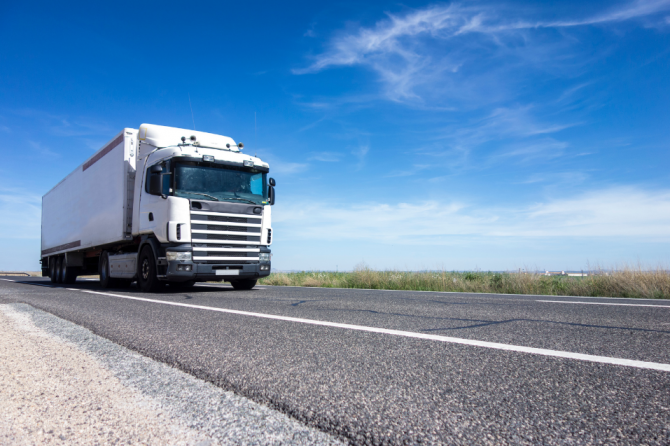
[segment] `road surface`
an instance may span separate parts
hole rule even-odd
[[[190,290],[147,295],[136,288],[103,290],[96,281],[81,281],[69,286],[54,285],[43,278],[4,277],[0,282],[0,303],[24,302],[82,326],[107,339],[285,413],[295,419],[354,444],[670,444],[670,301],[650,300],[307,288],[258,286],[250,291],[235,291],[227,285],[201,284]]]

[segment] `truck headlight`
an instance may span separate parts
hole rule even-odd
[[[271,253],[260,253],[259,256],[259,261],[264,262],[269,262],[271,259]]]
[[[169,261],[174,261],[178,260],[183,261],[191,261],[192,259],[192,253],[190,252],[179,252],[167,251],[166,254],[166,259]]]

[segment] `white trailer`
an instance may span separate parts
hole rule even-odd
[[[272,235],[270,206],[275,203],[274,180],[267,178],[269,166],[261,160],[241,153],[243,144],[237,144],[229,137],[175,128],[144,124],[138,130],[126,128],[42,197],[42,271],[56,283],[72,283],[81,274],[99,274],[102,287],[123,287],[136,280],[143,291],[156,291],[166,284],[184,287],[201,280],[229,280],[236,289],[250,289],[258,278],[269,275]]]

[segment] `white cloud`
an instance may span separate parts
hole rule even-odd
[[[358,162],[356,166],[358,170],[362,169],[365,164],[365,158],[367,154],[369,151],[369,146],[367,145],[361,145],[351,153],[358,158]]]
[[[486,116],[469,122],[459,122],[457,126],[452,126],[443,130],[440,136],[456,141],[461,145],[472,146],[495,140],[499,141],[505,138],[522,138],[539,136],[551,134],[578,125],[573,123],[563,124],[544,124],[531,115],[532,105],[522,107],[500,107],[494,110]]]
[[[113,128],[107,123],[88,117],[81,117],[73,118],[66,115],[60,115],[34,109],[20,109],[12,111],[15,115],[31,119],[43,127],[49,133],[56,136],[71,137],[79,137],[93,135],[97,136],[102,135],[112,137],[120,130]]]
[[[538,24],[535,26],[550,27],[567,27],[598,24],[603,23],[624,21],[651,15],[664,11],[670,8],[670,1],[666,0],[637,0],[622,6],[592,17],[581,20],[548,22],[544,24]]]
[[[306,171],[310,164],[302,163],[284,162],[275,160],[271,163],[272,167],[273,174],[288,175]]]
[[[343,154],[336,152],[314,152],[310,154],[308,159],[317,161],[326,162],[338,162],[342,159]]]
[[[490,85],[501,91],[500,82],[495,82],[504,72],[532,65],[541,70],[553,67],[551,71],[557,74],[559,64],[567,65],[567,73],[574,74],[574,69],[567,60],[559,61],[555,54],[569,47],[568,39],[551,41],[535,41],[530,36],[540,28],[562,28],[611,23],[649,16],[670,9],[670,0],[636,0],[593,16],[580,19],[546,21],[518,17],[510,21],[500,5],[479,5],[451,3],[445,6],[432,6],[402,15],[388,14],[388,18],[377,22],[375,26],[341,33],[328,42],[326,51],[316,57],[310,66],[294,70],[295,74],[314,73],[331,67],[361,65],[374,69],[386,87],[386,94],[389,99],[397,101],[418,101],[443,96],[454,98],[475,95],[478,88],[483,101],[495,90],[486,90],[482,85]],[[485,64],[487,74],[452,76],[475,63]],[[422,86],[429,86],[426,91],[420,91]],[[498,90],[497,95],[505,93]]]
[[[281,204],[273,213],[273,220],[285,239],[319,238],[325,234],[332,240],[363,240],[391,244],[443,244],[442,237],[458,236],[499,237],[597,237],[658,238],[670,241],[670,190],[650,191],[629,187],[616,187],[586,193],[576,196],[551,199],[541,203],[517,207],[477,208],[464,203],[427,201],[419,203],[378,204],[342,206],[332,204],[301,203]]]
[[[46,157],[54,158],[58,158],[62,155],[50,149],[40,142],[29,140],[28,143],[37,151],[42,155]]]
[[[543,184],[551,183],[553,187],[557,186],[566,186],[568,187],[584,183],[589,177],[589,173],[578,171],[568,171],[566,172],[553,172],[537,173],[531,174],[526,180],[518,182],[521,184],[536,184],[545,183]]]
[[[550,138],[543,139],[526,143],[515,144],[498,153],[494,154],[490,157],[489,162],[496,163],[505,158],[513,158],[523,163],[534,162],[544,160],[551,160],[563,156],[568,145],[566,142],[557,141]]]

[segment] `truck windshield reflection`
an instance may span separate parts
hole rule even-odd
[[[268,197],[266,173],[261,172],[251,169],[232,166],[220,166],[202,165],[190,162],[181,162],[176,164],[174,171],[174,196],[217,201],[229,201],[263,205],[267,204]]]

